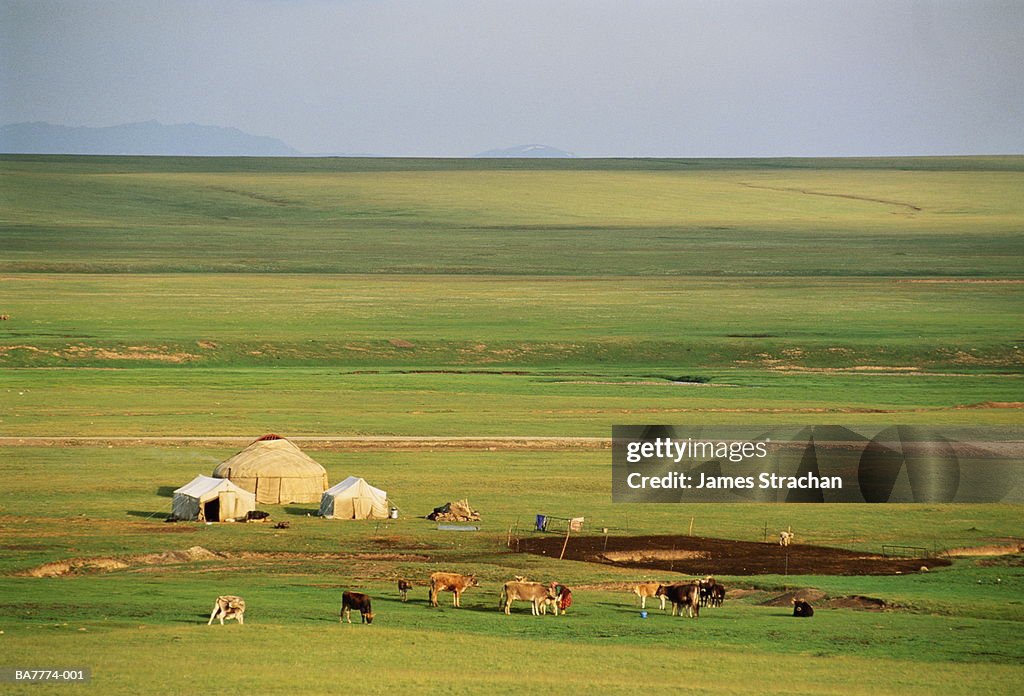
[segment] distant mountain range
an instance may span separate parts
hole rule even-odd
[[[569,152],[545,145],[539,144],[530,144],[501,149],[490,150],[478,154],[474,157],[483,158],[572,158],[576,156]]]
[[[19,123],[0,126],[0,153],[50,154],[168,155],[191,156],[300,156],[299,152],[278,139],[250,134],[234,128],[200,125],[192,123],[168,125],[151,121],[105,127],[74,127],[55,125],[43,122]]]
[[[195,124],[163,124],[155,120],[104,127],[66,126],[40,122],[25,122],[0,126],[0,153],[17,154],[146,155],[185,156],[239,156],[270,157],[291,156],[374,157],[379,155],[341,153],[303,154],[277,138],[253,135],[235,128]],[[483,152],[474,156],[480,158],[574,158],[573,153],[542,144],[529,144]]]

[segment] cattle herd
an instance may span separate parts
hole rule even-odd
[[[683,583],[667,584],[653,582],[633,584],[632,592],[639,597],[642,609],[646,609],[647,598],[657,598],[663,611],[669,601],[672,606],[672,616],[682,616],[684,611],[689,618],[698,618],[701,607],[722,607],[726,589],[711,576]],[[510,616],[513,602],[524,601],[530,603],[533,616],[545,615],[550,608],[554,615],[564,614],[572,602],[570,589],[557,582],[544,583],[528,581],[525,577],[518,577],[503,584],[499,597],[498,609]],[[429,605],[438,607],[438,597],[441,592],[451,592],[453,607],[461,607],[461,593],[468,589],[480,586],[476,576],[436,571],[429,578]],[[362,623],[372,624],[374,616],[371,597],[361,592],[344,591],[338,621],[351,623],[351,611],[359,611]],[[225,619],[234,619],[240,624],[244,624],[245,600],[232,594],[217,597],[208,625],[219,619],[222,626]],[[398,579],[398,590],[401,601],[406,603],[412,583],[405,579]],[[802,602],[795,607],[794,616],[813,616],[811,607]]]

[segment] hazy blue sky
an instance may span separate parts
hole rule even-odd
[[[0,0],[0,124],[36,120],[66,125],[104,126],[136,121],[222,125],[279,138],[301,151],[453,156],[527,143],[544,143],[586,156],[763,156],[1006,153],[1024,153],[1024,0],[987,1],[813,0],[804,1],[486,0]]]

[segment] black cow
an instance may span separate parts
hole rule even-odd
[[[700,592],[699,585],[695,582],[693,583],[669,585],[665,587],[665,594],[673,606],[672,615],[682,616],[684,606],[686,609],[687,615],[691,618],[699,618],[700,600]]]
[[[792,599],[793,607],[793,617],[812,617],[814,613],[812,606],[806,601],[794,598]]]
[[[339,622],[346,621],[351,624],[350,614],[353,609],[360,611],[362,623],[371,624],[374,617],[371,606],[371,598],[365,594],[356,592],[344,591],[342,598],[341,610],[339,616]]]
[[[709,600],[710,606],[715,607],[721,607],[724,602],[726,591],[723,585],[716,583],[711,589]]]

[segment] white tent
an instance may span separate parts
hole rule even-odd
[[[255,495],[239,487],[227,479],[215,478],[200,475],[188,483],[174,491],[172,505],[172,514],[175,519],[217,522],[244,518],[249,511],[255,510],[256,504]]]
[[[386,492],[370,485],[362,478],[351,476],[322,493],[319,515],[329,519],[386,519],[389,515]]]

